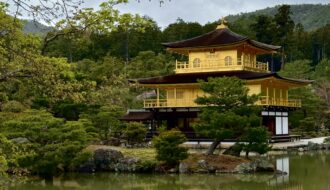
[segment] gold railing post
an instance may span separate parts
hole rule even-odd
[[[176,67],[174,68],[178,69],[178,61],[176,59]]]
[[[175,87],[174,90],[174,101],[173,103],[176,107],[177,103],[177,92]]]
[[[156,104],[158,108],[159,106],[159,88],[157,88],[157,99]]]

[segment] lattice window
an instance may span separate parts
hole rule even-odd
[[[232,65],[233,60],[231,56],[226,56],[225,59],[225,65],[227,66]]]
[[[199,58],[195,58],[193,61],[193,67],[196,68],[196,67],[200,67],[201,61]]]

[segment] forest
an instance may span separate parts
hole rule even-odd
[[[58,165],[62,164],[60,170],[67,171],[89,156],[82,151],[88,144],[108,140],[112,137],[121,137],[131,140],[133,130],[141,131],[141,126],[120,121],[127,109],[142,108],[143,102],[138,96],[146,90],[128,84],[128,79],[164,75],[173,73],[175,60],[184,60],[188,58],[179,55],[169,54],[160,44],[194,37],[216,29],[217,22],[211,22],[204,25],[179,19],[162,30],[152,18],[145,16],[120,13],[114,6],[123,1],[107,1],[96,10],[89,8],[81,9],[68,19],[61,20],[46,34],[42,36],[23,32],[23,23],[14,16],[9,14],[8,5],[0,2],[0,149],[0,173],[7,167],[22,167],[41,174],[52,174],[58,172]],[[305,30],[302,24],[293,22],[291,9],[289,5],[278,6],[274,15],[260,15],[236,19],[228,23],[231,30],[262,42],[282,46],[284,50],[279,55],[258,57],[262,60],[273,60],[275,65],[274,70],[284,77],[313,80],[312,84],[305,88],[293,90],[290,98],[303,100],[302,108],[290,113],[290,132],[309,137],[328,135],[330,127],[330,58],[330,23],[313,30]],[[250,19],[248,26],[245,19]]]

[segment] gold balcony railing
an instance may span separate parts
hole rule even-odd
[[[256,103],[257,105],[266,106],[276,106],[293,107],[301,107],[301,100],[289,99],[291,100],[286,99],[282,99],[276,98],[265,96],[261,96],[259,101]]]
[[[188,62],[184,62],[176,61],[176,73],[197,72],[213,71],[226,70],[245,70],[243,69],[255,71],[269,72],[268,67],[269,67],[268,63],[258,62],[251,61],[246,59],[236,58],[238,59],[232,59],[229,61],[224,59],[212,60],[202,61],[199,63]]]
[[[172,108],[189,107],[201,107],[201,105],[196,104],[193,99],[147,99],[145,100],[144,101],[144,108],[169,108],[174,107]],[[301,107],[301,100],[296,100],[278,99],[270,97],[265,96],[261,96],[259,101],[256,102],[256,105],[265,106],[274,106],[293,107]]]
[[[200,106],[196,104],[193,99],[158,99],[146,99],[148,100],[144,100],[144,108],[160,108],[177,107],[198,107]]]

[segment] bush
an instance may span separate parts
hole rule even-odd
[[[26,109],[20,102],[16,101],[8,101],[8,102],[3,104],[1,109],[3,110],[1,111],[7,112],[11,112],[18,113],[24,111]]]
[[[328,143],[326,144],[330,143],[330,137],[328,137],[324,139],[323,143]]]
[[[126,137],[128,144],[133,145],[143,142],[146,136],[147,130],[147,129],[143,123],[135,122],[130,122],[126,124],[126,128],[124,132],[125,137]]]
[[[183,147],[178,146],[186,141],[186,138],[180,131],[173,129],[172,130],[163,132],[159,136],[155,137],[152,141],[156,150],[156,156],[157,160],[162,161],[169,165],[175,165],[179,163],[179,161],[186,159],[188,156],[188,149]]]
[[[53,115],[46,111],[42,110],[29,110],[19,114],[16,118],[4,122],[1,127],[2,132],[6,138],[27,138],[30,142],[26,144],[18,145],[18,149],[14,151],[20,154],[17,157],[17,162],[19,166],[27,169],[34,174],[38,174],[43,177],[47,178],[56,174],[57,172],[68,171],[73,161],[78,161],[82,159],[80,153],[84,148],[90,138],[85,129],[85,123],[80,121],[68,121],[66,122],[62,119],[53,117]],[[12,158],[10,149],[5,154],[8,164],[10,163],[10,158]],[[4,142],[5,138],[3,141],[0,138],[0,142]],[[75,157],[80,156],[79,159]]]
[[[269,136],[266,128],[264,127],[249,127],[246,132],[242,138],[243,142],[246,142],[246,144],[244,144],[243,149],[246,153],[246,157],[248,157],[249,152],[256,152],[260,154],[262,154],[267,153],[270,149],[270,148],[268,144],[268,138]]]

